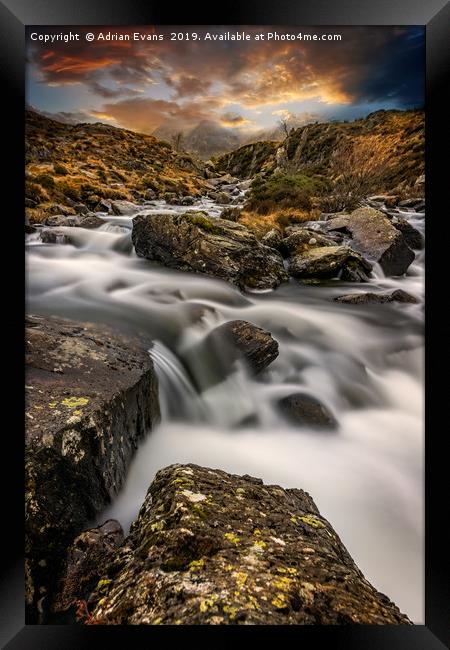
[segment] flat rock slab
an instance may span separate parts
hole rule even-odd
[[[266,485],[259,479],[191,465],[173,465],[158,472],[129,535],[113,562],[106,566],[99,587],[90,595],[87,622],[97,624],[373,624],[409,624],[408,618],[384,595],[371,586],[356,565],[329,522],[321,516],[311,497],[302,490]]]
[[[26,326],[26,505],[27,602],[32,610],[47,593],[62,550],[67,542],[91,519],[104,508],[122,484],[125,473],[138,442],[159,418],[158,386],[147,344],[115,333],[105,327],[50,317],[28,316]]]
[[[159,214],[139,215],[133,219],[132,239],[137,255],[151,260],[155,260],[169,267],[184,271],[202,273],[232,282],[242,289],[272,289],[288,279],[281,255],[271,248],[262,245],[250,231],[243,225],[226,220],[210,218],[203,213],[187,213],[182,215]]]
[[[402,233],[392,225],[389,219],[380,211],[370,207],[363,207],[351,212],[347,227],[351,235],[352,239],[350,243],[351,247],[367,256],[372,260],[378,262],[386,275],[400,275],[404,274],[416,256],[406,243]]]
[[[359,292],[335,297],[333,301],[349,304],[382,304],[395,302],[408,303],[417,303],[418,301],[415,297],[403,290],[400,289],[389,292],[378,293],[368,292]]]

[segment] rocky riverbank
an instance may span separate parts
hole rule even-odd
[[[284,489],[275,485],[264,485],[262,480],[248,476],[237,476],[221,471],[190,464],[170,466],[158,472],[128,536],[123,540],[119,524],[112,522],[83,534],[74,541],[68,553],[55,610],[73,613],[82,623],[109,625],[145,624],[149,625],[224,624],[409,624],[408,618],[385,596],[372,587],[357,567],[329,522],[321,515],[310,496],[300,489]]]

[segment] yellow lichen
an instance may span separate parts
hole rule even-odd
[[[253,545],[255,547],[262,550],[266,548],[267,546],[266,542],[265,542],[262,540],[256,540]]]
[[[218,596],[213,594],[210,598],[202,599],[199,606],[201,614],[206,612],[215,605],[216,601],[218,600]]]
[[[273,584],[276,588],[281,590],[284,591],[288,591],[291,586],[293,582],[292,578],[285,577],[281,577],[276,579],[273,583]]]
[[[271,601],[273,606],[277,608],[278,609],[284,609],[289,606],[289,601],[285,593],[278,593],[275,598]]]
[[[194,571],[198,569],[202,569],[204,567],[205,563],[204,559],[199,559],[201,560],[194,560],[189,563],[189,570]]]
[[[248,576],[245,572],[236,572],[234,575],[236,582],[237,585],[239,589],[242,589],[245,584],[247,580]]]
[[[324,527],[324,525],[322,521],[313,515],[306,515],[299,517],[300,520],[309,525],[316,528],[320,528]]]
[[[112,581],[109,579],[102,579],[98,582],[97,587],[97,589],[100,591],[104,591],[110,584]]]
[[[165,522],[163,521],[159,521],[151,524],[150,529],[152,532],[161,531],[165,528]]]
[[[89,398],[85,397],[70,397],[60,401],[62,402],[60,403],[69,408],[75,408],[80,407],[85,405],[89,402]]]
[[[260,529],[256,529],[253,531],[253,535],[258,536],[262,535],[261,534],[261,530]]]
[[[223,611],[229,616],[230,620],[234,620],[236,617],[238,610],[238,608],[233,606],[228,605],[224,605],[223,607]]]
[[[57,402],[50,402],[49,404],[49,408],[53,409],[57,407]]]
[[[238,536],[231,532],[223,534],[225,535],[223,536],[231,543],[238,545],[240,541],[240,539]]]

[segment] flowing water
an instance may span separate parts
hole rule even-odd
[[[322,514],[331,522],[366,577],[417,623],[424,621],[423,590],[423,251],[416,251],[416,259],[403,278],[385,278],[377,267],[372,282],[360,285],[333,280],[319,285],[301,284],[293,280],[274,291],[243,294],[229,284],[206,276],[177,272],[135,256],[131,243],[131,217],[101,215],[106,222],[99,229],[57,228],[70,236],[71,243],[42,244],[38,233],[27,237],[27,308],[30,313],[50,314],[108,324],[125,331],[147,332],[156,343],[150,351],[159,377],[162,421],[139,447],[122,491],[102,516],[118,518],[126,529],[136,515],[157,469],[175,462],[192,462],[241,474],[246,473],[263,478],[266,482],[305,489],[312,495]],[[279,356],[260,379],[254,379],[240,366],[223,382],[202,381],[214,372],[214,358],[189,355],[213,327],[231,319],[244,319],[269,330],[280,344]],[[293,427],[281,419],[273,405],[282,397],[300,391],[311,393],[330,408],[340,423],[335,433]],[[385,290],[403,288],[420,300],[418,304],[352,305],[333,302],[335,296],[355,291]],[[222,209],[207,199],[190,208],[157,202],[136,212],[184,211],[203,208],[216,217]],[[406,211],[398,213],[423,232],[425,214]],[[198,385],[209,386],[200,393]]]

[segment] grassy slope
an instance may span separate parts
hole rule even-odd
[[[37,220],[54,209],[55,204],[71,207],[75,203],[83,203],[92,209],[101,198],[136,200],[144,199],[147,190],[152,190],[160,197],[166,192],[176,192],[183,195],[197,195],[202,194],[205,182],[202,163],[188,154],[175,152],[168,143],[158,140],[154,137],[98,123],[92,124],[66,125],[47,118],[32,111],[26,111],[26,204],[29,218]]]

